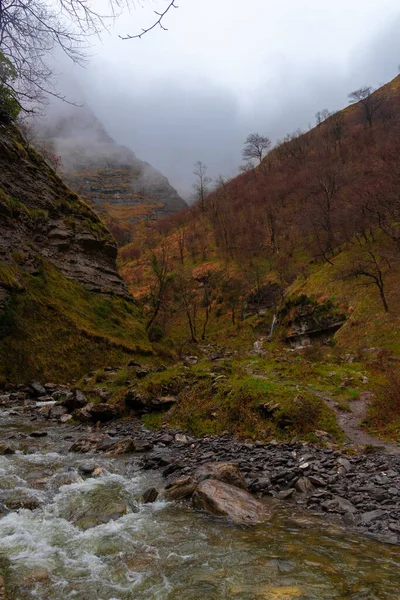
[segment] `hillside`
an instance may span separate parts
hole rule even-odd
[[[397,362],[400,357],[400,307],[399,303],[400,279],[400,169],[399,165],[400,123],[400,76],[373,93],[365,93],[358,102],[335,114],[324,114],[315,128],[305,133],[297,131],[281,140],[257,168],[222,184],[206,199],[204,212],[198,204],[187,211],[146,229],[133,243],[120,250],[120,271],[131,290],[147,312],[147,326],[152,337],[163,340],[170,346],[199,354],[199,342],[228,347],[242,356],[251,355],[255,343],[256,352],[267,357],[261,371],[267,379],[281,370],[282,351],[309,352],[312,363],[322,364],[324,373],[306,374],[308,364],[299,357],[297,380],[317,387],[324,395],[331,387],[327,372],[337,373],[350,359],[357,362],[357,376],[342,373],[345,380],[353,381],[355,398],[360,397],[363,387],[355,382],[365,376],[377,393],[381,385],[387,385],[386,399],[392,394],[392,407],[371,407],[371,423],[395,437],[400,431],[400,408],[396,394]],[[240,367],[253,371],[246,358]],[[285,395],[280,374],[279,395]],[[293,389],[287,389],[288,398],[293,396]]]
[[[68,188],[43,159],[25,140],[17,128],[1,126],[0,135],[0,380],[19,382],[37,377],[59,381],[78,377],[94,367],[104,365],[106,361],[121,360],[138,351],[149,351],[149,344],[131,297],[116,270],[117,248],[112,236],[90,207]]]
[[[39,149],[43,145],[61,158],[60,173],[65,181],[90,204],[106,223],[119,244],[124,244],[131,240],[136,224],[143,220],[153,220],[170,214],[185,207],[186,203],[169,183],[168,179],[148,163],[141,160],[128,148],[118,145],[107,133],[101,123],[88,108],[71,108],[68,114],[37,122],[35,126]]]

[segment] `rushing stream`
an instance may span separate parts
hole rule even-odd
[[[36,598],[43,600],[212,600],[230,599],[251,600],[400,599],[400,555],[398,548],[349,534],[341,527],[296,511],[288,505],[275,505],[273,522],[251,529],[240,529],[220,520],[196,513],[189,507],[165,503],[162,499],[152,504],[140,504],[141,493],[150,486],[162,487],[161,477],[153,472],[139,472],[132,460],[68,454],[67,449],[73,437],[67,427],[47,426],[47,437],[31,438],[28,434],[37,429],[43,430],[43,423],[27,423],[23,415],[2,412],[0,416],[2,438],[25,435],[27,453],[0,457],[0,502],[15,501],[34,509],[21,508],[7,513],[0,519],[0,569],[6,581],[7,600],[26,600]],[[88,463],[94,461],[101,469],[96,477],[84,476]]]

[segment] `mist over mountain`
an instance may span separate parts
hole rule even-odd
[[[118,227],[121,221],[126,229],[126,223],[134,224],[143,219],[151,220],[172,213],[185,207],[186,203],[169,183],[167,178],[147,162],[140,160],[131,149],[117,144],[107,132],[100,121],[88,107],[79,107],[63,106],[60,111],[54,109],[45,117],[36,121],[34,127],[36,137],[54,154],[61,157],[61,171],[64,179],[72,188],[83,196],[103,217],[112,230]],[[112,231],[118,239],[118,231]],[[128,241],[125,232],[124,241]]]

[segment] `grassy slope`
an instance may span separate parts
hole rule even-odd
[[[40,274],[33,276],[15,267],[0,266],[2,278],[12,284],[12,296],[5,313],[0,319],[0,380],[19,382],[36,378],[63,382],[70,381],[99,366],[123,362],[133,353],[149,353],[151,349],[140,320],[137,308],[123,299],[103,296],[89,292],[79,284],[68,280],[51,264],[45,263]]]

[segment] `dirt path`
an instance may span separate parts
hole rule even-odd
[[[341,410],[339,406],[334,399],[321,393],[309,388],[310,392],[322,399],[334,410],[338,424],[341,428],[351,443],[358,446],[364,446],[368,445],[376,447],[385,448],[388,453],[395,454],[400,454],[400,446],[393,443],[386,442],[376,437],[365,432],[361,427],[362,423],[366,417],[369,402],[372,396],[372,392],[365,392],[361,393],[360,398],[350,402],[351,412]]]

